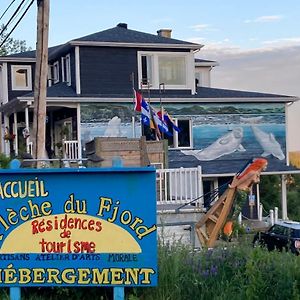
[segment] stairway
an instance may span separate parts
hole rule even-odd
[[[202,245],[202,246],[213,247],[218,237],[220,232],[224,225],[232,207],[236,191],[236,188],[228,188],[223,194],[214,204],[208,211],[196,224],[195,228],[198,238]]]

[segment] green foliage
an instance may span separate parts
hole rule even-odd
[[[279,175],[269,175],[267,176],[262,176],[260,186],[260,199],[262,204],[264,208],[267,212],[275,207],[281,208],[281,179]],[[288,212],[288,216],[290,220],[300,221],[300,207],[299,203],[300,197],[300,175],[290,175],[286,178],[287,186],[287,194]]]
[[[269,175],[267,176],[263,176],[261,177],[260,188],[260,197],[261,203],[262,203],[265,210],[268,211],[276,206],[276,207],[280,207],[281,189],[280,175]]]
[[[0,154],[0,167],[1,169],[5,169],[9,167],[9,165],[11,158],[6,156],[5,154],[1,153]]]
[[[32,49],[31,48],[26,46],[26,41],[24,40],[18,40],[14,39],[11,37],[9,37],[6,41],[4,45],[0,48],[0,56],[4,56],[7,55],[22,52],[29,51]],[[5,38],[7,34],[7,30],[5,30],[0,37],[0,45]],[[0,32],[3,30],[4,26],[3,24],[1,25],[0,26]]]
[[[274,299],[300,299],[300,261],[298,257],[288,252],[269,252],[265,249],[251,247],[249,240],[241,244],[228,243],[226,247],[222,247],[211,249],[204,249],[200,251],[195,251],[179,243],[159,245],[158,250],[158,286],[150,288],[141,287],[131,288],[125,288],[125,299],[130,300],[204,300],[208,299],[219,300],[238,300],[243,299],[247,300]],[[114,298],[112,288],[95,287],[91,288],[56,288],[22,288],[22,300],[56,300],[60,299],[77,300],[85,299],[106,300]],[[0,299],[8,299],[7,289],[0,289]]]
[[[292,175],[287,178],[287,190],[288,210],[288,215],[291,220],[300,221],[300,207],[299,203],[300,199],[300,174],[295,174],[297,175]]]

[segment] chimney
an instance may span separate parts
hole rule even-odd
[[[116,27],[122,27],[120,28],[128,29],[128,27],[126,23],[120,23],[116,25],[118,26]]]
[[[172,30],[170,29],[161,29],[157,31],[157,34],[162,37],[171,38],[171,34]]]

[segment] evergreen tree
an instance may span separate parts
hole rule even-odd
[[[22,52],[29,51],[32,49],[31,48],[26,46],[26,41],[24,40],[18,40],[14,39],[11,37],[9,37],[4,44],[0,48],[0,56],[4,56],[7,55]],[[1,45],[7,35],[7,30],[2,31],[4,28],[4,24],[0,25],[0,32],[2,32],[2,34],[0,36],[0,43]]]

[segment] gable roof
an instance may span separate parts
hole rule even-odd
[[[133,30],[127,28],[127,24],[121,23],[115,27],[102,31],[82,37],[70,41],[70,44],[75,45],[80,45],[88,43],[99,43],[97,44],[105,43],[109,43],[115,46],[118,44],[122,44],[127,46],[132,45],[148,45],[146,46],[156,45],[156,47],[160,47],[163,45],[168,45],[168,47],[177,47],[191,49],[200,49],[203,45],[193,43],[171,38],[142,32]]]

